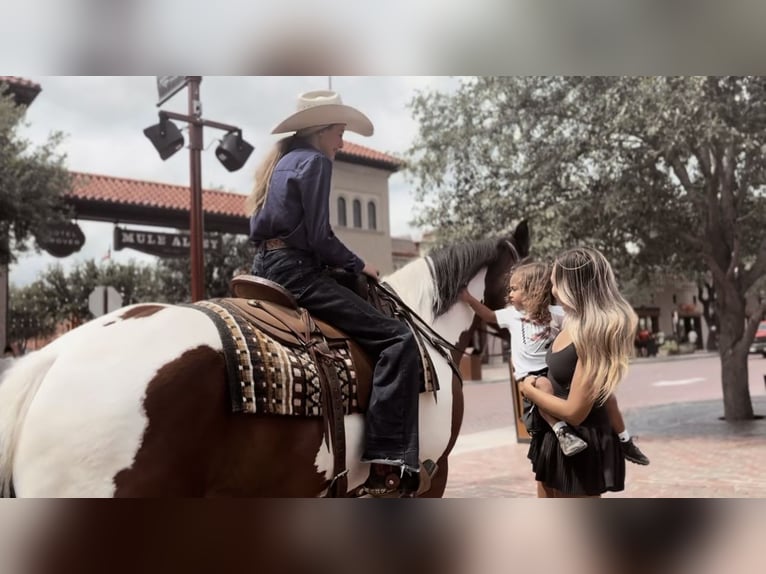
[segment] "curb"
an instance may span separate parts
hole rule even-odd
[[[680,361],[699,359],[718,358],[719,354],[715,352],[704,351],[681,355],[632,358],[629,365],[634,365]],[[509,382],[510,378],[507,373],[500,377],[494,376],[491,378],[486,378],[475,380],[463,379],[463,385],[489,384],[504,382]],[[493,365],[489,367],[482,365],[483,370],[507,369],[507,363],[500,365]]]

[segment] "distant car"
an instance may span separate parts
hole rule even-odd
[[[766,359],[766,321],[761,321],[759,325],[753,341],[750,346],[749,353],[756,354],[760,353]]]

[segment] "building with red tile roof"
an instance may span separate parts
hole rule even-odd
[[[97,174],[73,172],[74,186],[67,199],[75,210],[78,217],[89,220],[106,221],[179,228],[188,228],[190,197],[189,186],[177,185]],[[206,231],[248,234],[249,226],[244,207],[246,195],[218,190],[203,190],[202,199]],[[337,155],[337,161],[364,166],[391,173],[397,171],[404,163],[400,160],[387,154],[356,144],[344,141],[344,147]]]
[[[7,84],[6,92],[10,93],[16,103],[22,105],[30,105],[41,91],[41,85],[24,78],[16,76],[0,76],[0,84]]]

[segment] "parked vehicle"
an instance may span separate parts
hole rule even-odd
[[[766,321],[761,321],[756,332],[754,339],[749,348],[749,353],[754,354],[760,353],[766,359]]]

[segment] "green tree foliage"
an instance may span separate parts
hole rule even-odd
[[[625,278],[648,280],[661,274],[708,274],[715,296],[724,396],[724,414],[728,421],[753,417],[747,379],[747,349],[766,305],[758,296],[766,272],[766,161],[766,77],[491,77],[466,80],[455,93],[422,92],[411,105],[421,128],[410,153],[413,159],[410,169],[421,205],[417,223],[434,227],[442,241],[476,237],[506,229],[513,220],[526,216],[536,228],[535,247],[539,254],[549,254],[565,246],[586,243],[603,250]]]
[[[42,281],[37,281],[23,288],[11,288],[9,295],[10,300],[8,341],[13,344],[14,348],[23,354],[26,350],[28,341],[32,339],[47,338],[55,333],[57,323],[55,310],[44,289]]]
[[[23,288],[12,288],[10,294],[10,338],[23,348],[23,342],[30,338],[46,338],[58,330],[63,331],[76,327],[93,318],[88,306],[88,299],[94,288],[99,285],[113,286],[122,296],[124,305],[142,302],[163,301],[169,300],[160,290],[161,285],[156,268],[149,265],[140,265],[133,262],[122,264],[111,262],[105,265],[98,265],[91,259],[73,267],[69,272],[65,272],[61,265],[53,265],[43,272],[35,282]]]
[[[225,234],[221,236],[221,248],[217,250],[206,249],[204,265],[205,277],[205,298],[227,297],[231,295],[229,288],[230,281],[237,272],[243,269],[250,270],[253,256],[253,249],[247,238],[242,236]],[[171,302],[182,302],[191,300],[191,271],[188,257],[160,259],[158,266],[158,272],[162,291]]]
[[[19,137],[18,129],[22,124],[25,108],[16,106],[11,98],[4,94],[3,84],[0,84],[0,265],[6,265],[14,260],[14,253],[28,249],[28,239],[34,237],[42,239],[46,234],[51,224],[66,221],[68,213],[61,196],[71,188],[70,176],[63,164],[65,156],[57,155],[56,150],[62,139],[60,134],[55,134],[41,147],[34,150],[29,142]]]

